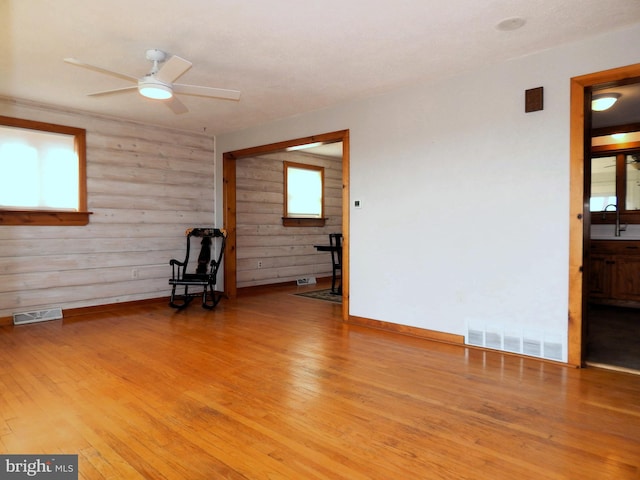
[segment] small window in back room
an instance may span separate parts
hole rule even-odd
[[[283,225],[288,226],[324,226],[324,168],[320,166],[301,164],[289,162],[284,162],[285,194]]]

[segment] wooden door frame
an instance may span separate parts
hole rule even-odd
[[[243,158],[268,154],[284,150],[289,147],[318,142],[329,143],[342,142],[343,147],[342,160],[342,233],[344,238],[343,242],[342,295],[342,317],[345,322],[348,318],[349,306],[349,175],[350,170],[349,153],[349,130],[342,130],[333,132],[237,150],[223,153],[223,223],[227,233],[227,239],[225,255],[224,278],[225,294],[230,298],[235,298],[237,294],[237,266],[236,233],[237,224],[236,213],[236,160]]]
[[[585,243],[589,238],[590,223],[588,219],[589,201],[584,194],[584,184],[585,180],[584,169],[586,148],[585,133],[585,116],[589,105],[585,98],[585,91],[593,86],[640,76],[640,64],[636,64],[571,78],[570,105],[570,211],[569,279],[568,346],[568,364],[582,366],[584,362],[584,328],[586,323],[584,319],[585,312],[584,304],[586,297],[583,275],[583,265],[585,249]]]

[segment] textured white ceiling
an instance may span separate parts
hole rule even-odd
[[[631,124],[640,124],[640,83],[633,83],[633,84],[603,88],[593,92],[594,94],[607,93],[617,93],[621,95],[617,102],[608,110],[600,112],[592,112],[592,128],[610,127]]]
[[[0,0],[0,95],[9,96],[135,120],[213,134],[235,130],[420,82],[426,82],[608,31],[640,22],[640,0],[314,0],[125,0]],[[243,93],[239,102],[181,96],[190,111],[177,116],[159,101],[146,100],[134,92],[102,97],[86,97],[87,93],[130,85],[123,80],[68,65],[61,60],[69,56],[137,77],[148,72],[150,65],[145,58],[145,50],[155,47],[190,60],[194,65],[178,82],[239,90]],[[523,29],[502,32],[494,27],[502,20],[517,16],[527,20]]]

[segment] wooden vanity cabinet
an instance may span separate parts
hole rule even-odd
[[[592,240],[590,244],[590,251],[588,261],[588,283],[590,300],[615,304],[640,306],[640,241],[612,240]]]

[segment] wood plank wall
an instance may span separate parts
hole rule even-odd
[[[318,278],[330,276],[332,271],[330,254],[315,251],[313,244],[329,244],[328,233],[341,232],[342,224],[342,159],[313,155],[300,152],[279,152],[260,156],[239,159],[236,166],[237,188],[237,287],[243,287],[288,282],[303,277],[314,276]],[[323,166],[325,170],[325,216],[327,220],[324,227],[282,227],[284,192],[283,161]]]
[[[0,114],[20,118],[79,127],[87,129],[87,174],[88,208],[92,213],[89,225],[82,227],[68,227],[0,226],[0,318],[20,312],[56,307],[73,308],[168,296],[169,260],[174,257],[183,259],[185,247],[184,231],[187,227],[212,225],[214,217],[214,141],[212,137],[48,107],[28,102],[0,98]]]

